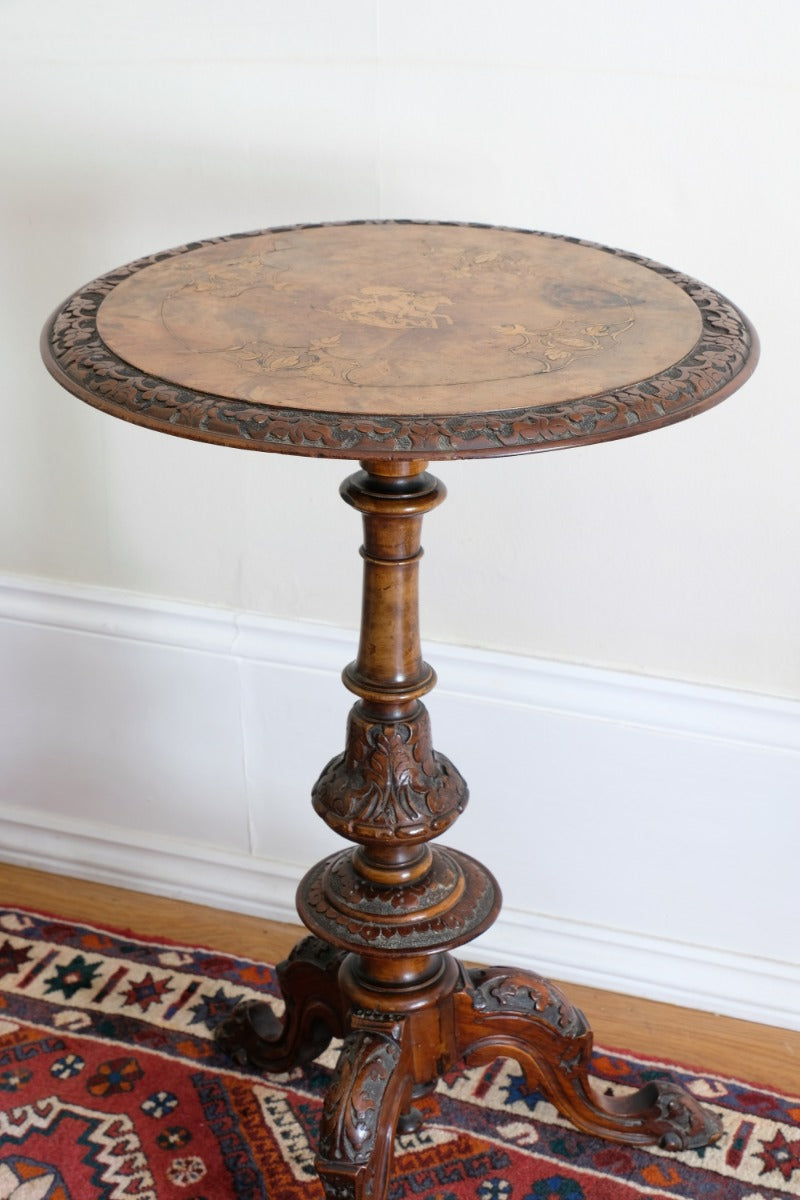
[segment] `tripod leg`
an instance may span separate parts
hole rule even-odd
[[[239,1065],[266,1071],[282,1072],[295,1065],[310,1061],[324,1050],[332,1038],[343,1034],[345,1016],[338,984],[338,972],[344,953],[333,950],[318,938],[307,937],[296,946],[288,958],[276,968],[286,1007],[283,1019],[278,1018],[266,1002],[251,999],[241,1001],[214,1031],[216,1044]]]
[[[677,1151],[705,1146],[719,1138],[722,1129],[715,1115],[702,1108],[690,1093],[679,1084],[669,1080],[653,1080],[634,1093],[621,1097],[599,1096],[588,1076],[593,1037],[584,1017],[555,986],[535,974],[521,970],[493,967],[466,972],[466,987],[455,996],[457,1037],[460,1055],[472,1063],[488,1062],[502,1055],[518,1060],[531,1090],[539,1087],[554,1106],[579,1129],[615,1141],[630,1144],[658,1144],[664,1149]]]
[[[409,1108],[413,1079],[403,1020],[377,1021],[367,1018],[362,1022],[356,1017],[358,1024],[344,1041],[336,1075],[325,1100],[320,1132],[319,1152],[316,1165],[325,1190],[326,1200],[385,1200],[393,1158],[393,1144],[401,1113]]]

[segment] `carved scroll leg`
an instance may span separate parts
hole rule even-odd
[[[488,1062],[501,1055],[517,1059],[531,1089],[540,1088],[557,1109],[579,1129],[625,1144],[656,1144],[675,1151],[704,1146],[717,1140],[722,1132],[718,1117],[701,1107],[687,1090],[673,1080],[652,1081],[634,1093],[621,1097],[600,1096],[587,1078],[593,1039],[583,1014],[553,985],[531,972],[493,967],[466,972],[466,987],[455,998],[458,1043],[461,1056],[473,1063]]]
[[[405,1022],[363,1019],[354,1013],[354,1028],[344,1041],[336,1075],[324,1103],[320,1134],[319,1153],[316,1164],[328,1200],[385,1200],[392,1163],[394,1140],[401,1112],[408,1108],[413,1080],[408,1049],[404,1042]]]
[[[342,1036],[344,1029],[344,1015],[338,983],[338,971],[345,953],[334,950],[318,938],[308,936],[296,946],[287,960],[278,965],[277,974],[286,1007],[283,1019],[277,1017],[268,1003],[251,999],[240,1001],[229,1016],[223,1019],[213,1032],[219,1048],[241,1066],[276,1072],[310,1061],[323,1051],[334,1036]]]

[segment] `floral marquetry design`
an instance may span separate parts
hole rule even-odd
[[[497,327],[497,332],[508,340],[509,353],[515,356],[533,373],[548,373],[566,369],[578,358],[598,355],[612,346],[634,325],[634,317],[615,324],[599,323],[561,322],[549,328],[532,330],[519,323]]]
[[[165,432],[245,448],[364,459],[432,459],[514,453],[627,436],[686,418],[721,400],[744,381],[757,360],[757,340],[746,318],[725,298],[698,281],[633,254],[570,239],[518,230],[418,222],[366,222],[327,226],[301,226],[206,241],[144,258],[94,281],[68,299],[42,335],[45,361],[62,386],[104,411]]]
[[[418,293],[391,286],[362,288],[356,295],[337,297],[328,306],[328,311],[341,320],[386,329],[437,329],[440,324],[453,325],[453,319],[444,310],[453,303],[446,295],[422,292]]]

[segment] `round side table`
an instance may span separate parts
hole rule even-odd
[[[361,468],[345,480],[340,493],[363,517],[363,604],[358,656],[343,672],[344,683],[355,696],[343,753],[326,765],[312,791],[313,807],[330,827],[354,844],[313,867],[298,886],[298,911],[310,933],[278,969],[287,1011],[279,1021],[265,1003],[244,1002],[216,1029],[217,1044],[242,1064],[277,1072],[318,1055],[335,1035],[344,1038],[336,1074],[324,1104],[317,1167],[329,1200],[383,1200],[387,1193],[395,1134],[420,1125],[414,1102],[457,1062],[482,1063],[502,1054],[517,1059],[531,1088],[540,1088],[576,1127],[622,1142],[683,1150],[718,1138],[719,1122],[677,1084],[655,1080],[624,1099],[598,1095],[587,1076],[593,1039],[585,1019],[557,988],[533,973],[504,966],[466,970],[449,952],[487,929],[500,910],[500,889],[486,868],[463,853],[431,842],[450,827],[467,804],[467,786],[452,762],[434,749],[423,697],[435,685],[435,673],[422,659],[418,615],[421,518],[444,499],[444,486],[425,469],[431,460],[512,454],[579,445],[638,434],[694,415],[725,398],[747,378],[757,361],[757,340],[744,315],[704,284],[640,257],[571,239],[497,227],[423,222],[361,222],[281,228],[196,243],[134,262],[81,288],[50,318],[42,342],[44,360],[59,384],[96,408],[162,432],[245,449],[361,460]]]

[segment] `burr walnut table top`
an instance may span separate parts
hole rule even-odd
[[[67,389],[104,411],[165,432],[246,448],[363,459],[480,457],[598,441],[642,432],[692,415],[723,399],[749,375],[757,358],[756,338],[746,319],[732,304],[702,283],[631,254],[565,238],[497,227],[411,222],[367,222],[283,228],[196,243],[137,261],[83,287],[51,318],[42,338],[47,367]]]

